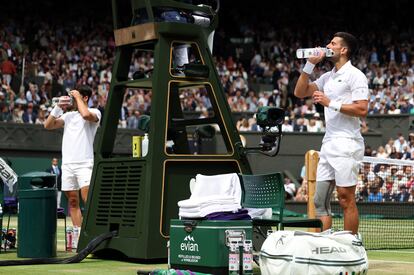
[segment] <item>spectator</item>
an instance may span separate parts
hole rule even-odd
[[[285,190],[285,199],[288,200],[293,200],[295,198],[296,190],[295,184],[289,179],[290,178],[285,177],[284,182],[285,182],[284,186]]]
[[[395,196],[395,201],[398,202],[407,202],[409,200],[410,194],[407,190],[407,187],[405,185],[401,185],[403,186],[400,186],[400,193]]]
[[[298,132],[307,132],[307,127],[308,126],[304,125],[304,120],[302,118],[298,118],[300,119],[297,119],[296,123],[293,129],[293,131]]]
[[[33,103],[29,103],[27,107],[22,116],[22,119],[24,123],[28,123],[33,124],[35,123],[37,118],[37,114],[34,110],[34,106]]]
[[[282,132],[293,132],[293,128],[292,125],[289,124],[289,117],[287,116],[285,116],[284,121],[282,125]]]
[[[11,82],[13,77],[16,73],[16,67],[14,63],[10,60],[10,58],[5,59],[0,65],[0,72],[2,73],[3,79],[6,83],[8,85],[10,85]]]
[[[299,187],[295,197],[295,201],[303,202],[307,202],[308,200],[308,185],[306,180],[303,180],[301,186]]]
[[[368,196],[368,202],[381,202],[383,201],[383,197],[381,191],[380,193],[380,189],[378,185],[375,185],[371,186],[369,195]]]

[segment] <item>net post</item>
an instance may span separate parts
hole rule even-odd
[[[318,152],[314,150],[309,150],[305,155],[305,162],[306,178],[308,186],[308,197],[307,212],[308,218],[315,218],[316,214],[314,202],[314,198],[316,185],[316,174],[319,156]],[[308,231],[311,232],[317,232],[317,229],[313,228],[309,228]]]

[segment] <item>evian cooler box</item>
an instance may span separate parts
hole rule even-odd
[[[241,233],[245,239],[252,240],[252,225],[251,221],[218,221],[196,220],[184,220],[172,219],[170,227],[170,263],[172,268],[195,271],[213,274],[228,274],[228,259],[229,249],[226,245],[226,238],[233,237],[228,234],[236,234]]]

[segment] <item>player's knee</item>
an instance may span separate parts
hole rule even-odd
[[[353,194],[346,194],[338,192],[338,200],[339,204],[343,210],[344,209],[349,208],[354,206],[355,204],[355,198]]]
[[[314,201],[316,214],[318,217],[322,216],[326,216],[330,215],[330,211],[327,208],[324,201],[322,201],[316,196],[315,195]]]
[[[327,216],[331,215],[330,204],[330,193],[328,189],[324,190],[326,188],[319,188],[315,194],[314,201],[315,208],[316,214],[318,217],[323,216]],[[329,182],[320,182],[318,187],[325,186],[329,189]]]

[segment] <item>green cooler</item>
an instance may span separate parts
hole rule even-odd
[[[170,226],[170,260],[171,268],[196,271],[218,275],[221,274],[228,274],[228,259],[229,249],[226,245],[228,239],[238,235],[238,233],[242,233],[245,240],[252,240],[252,223],[248,220],[233,220],[229,221],[211,220],[184,220],[172,219]]]

